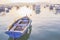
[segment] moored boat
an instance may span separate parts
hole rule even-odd
[[[16,38],[18,38],[24,35],[28,30],[28,29],[31,25],[31,21],[27,16],[25,17],[24,17],[20,19],[19,19],[8,29],[7,30],[5,33],[9,35],[9,37]]]

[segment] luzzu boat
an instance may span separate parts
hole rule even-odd
[[[28,29],[31,25],[31,21],[32,22],[28,17],[24,17],[20,19],[15,22],[5,33],[9,35],[9,37],[15,38],[19,38],[25,34],[28,30]]]

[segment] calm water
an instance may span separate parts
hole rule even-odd
[[[17,40],[60,40],[60,14],[58,15],[52,14],[48,12],[45,13],[47,14],[43,13],[42,13],[38,15],[33,16],[32,19],[32,28],[30,29],[32,29],[29,34],[26,34],[20,38],[16,39]],[[4,33],[6,29],[6,26],[9,24],[5,25],[7,24],[1,24],[0,27],[0,40],[13,40],[13,38],[9,38],[9,36]],[[3,29],[3,27],[4,27],[4,28]]]

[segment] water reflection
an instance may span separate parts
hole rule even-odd
[[[10,37],[9,36],[8,40],[28,40],[29,37],[31,33],[32,27],[31,25],[29,28],[29,31],[20,38],[15,39]]]

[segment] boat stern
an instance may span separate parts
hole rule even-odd
[[[19,32],[18,32],[6,31],[5,33],[9,35],[9,37],[16,38],[18,38],[22,36],[24,34]]]

